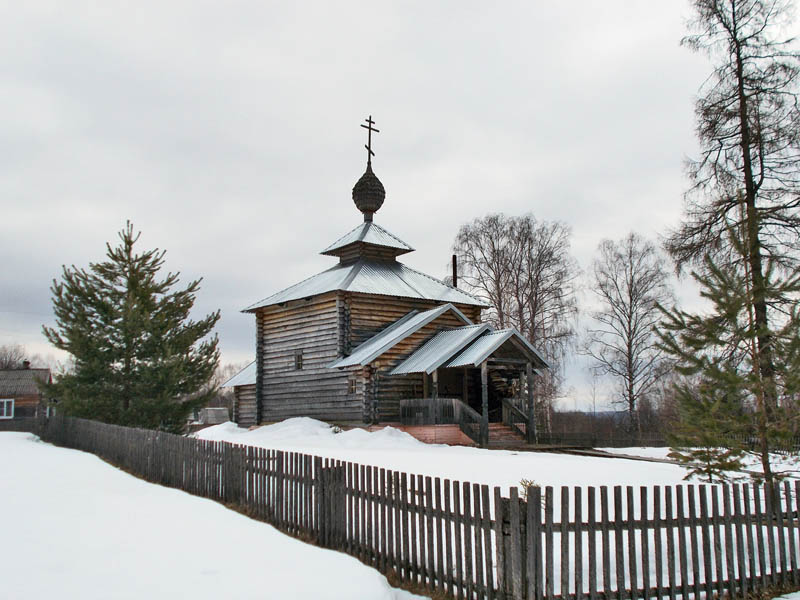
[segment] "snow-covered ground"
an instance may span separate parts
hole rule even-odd
[[[387,468],[414,474],[420,474],[503,487],[518,486],[522,479],[532,480],[541,485],[563,486],[638,485],[673,484],[681,483],[688,472],[678,465],[609,458],[593,458],[552,453],[503,451],[422,443],[406,433],[389,427],[373,432],[357,429],[336,433],[328,424],[309,418],[295,418],[250,430],[238,428],[233,422],[202,429],[196,435],[203,439],[228,441],[239,444],[299,452]]]
[[[160,599],[189,598],[193,600],[229,598],[322,599],[374,599],[395,600],[417,597],[390,587],[382,575],[345,554],[318,548],[281,534],[271,526],[249,519],[217,503],[137,479],[88,454],[43,443],[29,433],[0,433],[0,514],[3,522],[0,535],[0,598],[61,599]]]
[[[609,453],[652,458],[665,459],[672,450],[669,448],[630,447],[626,448],[602,448],[599,449]],[[800,456],[796,455],[772,454],[771,456],[772,466],[774,471],[784,473],[792,477],[796,477],[800,476]],[[744,459],[745,468],[752,471],[762,472],[762,467],[759,457],[753,454],[747,454]]]

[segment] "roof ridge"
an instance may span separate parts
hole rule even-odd
[[[384,233],[409,249],[414,250],[409,244],[398,237],[386,229],[375,223],[369,223],[373,226],[380,230]]]

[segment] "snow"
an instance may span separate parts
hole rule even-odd
[[[533,480],[540,485],[562,486],[667,485],[682,483],[688,471],[679,465],[610,458],[596,458],[553,453],[493,450],[422,443],[406,433],[390,427],[373,432],[362,429],[354,429],[337,433],[326,423],[308,418],[294,418],[249,430],[237,427],[233,422],[202,429],[195,435],[203,439],[228,441],[239,444],[298,452],[387,468],[412,474],[419,474],[502,487],[506,495],[510,486],[519,486],[521,479]]]
[[[84,452],[53,447],[26,433],[0,433],[0,515],[4,516],[0,541],[0,597],[9,598],[84,600],[98,599],[189,598],[195,600],[227,598],[324,599],[362,598],[396,600],[420,597],[391,588],[383,575],[347,555],[300,542],[214,502],[137,479]]]
[[[773,471],[782,473],[792,477],[796,477],[800,476],[800,456],[794,455],[778,454],[771,454],[771,460]],[[630,447],[628,448],[605,448],[599,449],[612,454],[646,457],[651,458],[666,459],[672,450],[669,448]],[[747,454],[744,459],[745,469],[761,473],[763,471],[759,456],[752,454]]]

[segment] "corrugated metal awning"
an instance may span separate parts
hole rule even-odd
[[[220,386],[224,388],[231,387],[235,387],[245,385],[252,385],[256,384],[256,362],[254,361]]]
[[[476,367],[486,360],[506,342],[513,339],[524,354],[528,355],[536,367],[549,369],[551,367],[538,351],[516,329],[510,328],[484,334],[471,345],[443,365],[445,368],[471,366]]]
[[[406,338],[447,312],[452,312],[465,324],[471,325],[471,321],[453,305],[449,303],[424,312],[412,311],[368,340],[363,343],[349,356],[339,359],[330,364],[327,368],[338,368],[368,364]]]
[[[389,373],[391,375],[401,375],[413,373],[431,373],[480,335],[490,329],[488,324],[478,324],[439,332]]]

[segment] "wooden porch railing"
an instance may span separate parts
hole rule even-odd
[[[458,398],[414,398],[400,400],[400,422],[405,425],[425,425],[456,424],[462,432],[478,445],[485,445],[488,437],[488,431],[484,431],[483,422],[481,415]]]

